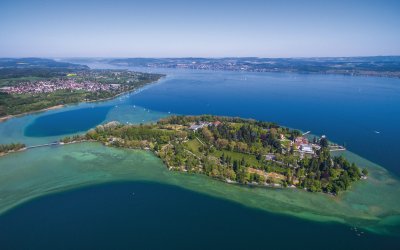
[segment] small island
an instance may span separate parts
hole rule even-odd
[[[323,192],[336,195],[350,187],[351,183],[366,177],[368,173],[367,169],[362,170],[353,163],[348,162],[343,156],[331,156],[331,151],[344,150],[341,146],[329,142],[326,137],[308,139],[299,131],[283,127],[274,123],[238,118],[204,115],[200,116],[172,116],[162,119],[155,124],[122,125],[117,122],[111,122],[97,127],[80,136],[68,137],[61,140],[61,144],[83,141],[98,141],[108,146],[136,149],[150,150],[163,160],[170,170],[202,174],[231,183],[264,186],[301,188],[313,192]]]

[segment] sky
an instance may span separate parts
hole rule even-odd
[[[311,57],[346,56],[400,55],[400,1],[396,0],[259,0],[230,1],[224,0],[184,0],[113,0],[81,1],[35,0],[0,0],[0,57],[225,57],[229,56],[238,57],[248,56],[265,57]]]

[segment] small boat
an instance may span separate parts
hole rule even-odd
[[[380,134],[380,131],[376,131],[375,129],[374,133],[379,134]]]

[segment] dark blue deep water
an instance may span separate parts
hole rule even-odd
[[[344,145],[350,150],[366,158],[383,166],[399,176],[400,172],[400,167],[397,155],[400,151],[399,143],[400,139],[400,79],[368,77],[358,77],[334,75],[309,75],[277,73],[251,73],[166,70],[158,70],[168,75],[167,80],[121,100],[112,100],[110,106],[96,106],[92,108],[84,108],[50,115],[40,116],[24,131],[27,136],[51,136],[84,131],[103,122],[112,105],[137,105],[151,110],[179,114],[210,114],[234,116],[238,116],[276,122],[286,126],[312,132],[317,135],[325,134],[331,140]]]
[[[151,183],[114,183],[80,189],[40,198],[22,205],[0,217],[0,249],[194,249],[357,249],[399,249],[399,239],[366,233],[364,237],[359,237],[346,226],[326,223],[316,223],[267,213],[247,208],[237,204],[209,197],[175,187]],[[26,135],[35,137],[67,134],[86,130],[103,122],[113,105],[134,105],[157,111],[179,114],[208,114],[238,116],[276,122],[286,126],[312,132],[317,135],[326,134],[330,140],[343,144],[350,150],[400,175],[398,156],[400,149],[400,80],[396,79],[322,75],[308,75],[191,71],[181,71],[171,70],[166,80],[129,97],[114,101],[107,107],[82,108],[38,117],[25,131]]]
[[[34,122],[27,127],[24,134],[27,136],[33,137],[54,136],[68,134],[77,132],[86,131],[95,126],[103,122],[112,106],[102,106],[104,107],[89,108],[85,108],[67,111],[62,112],[48,115],[40,116],[36,118]]]
[[[398,239],[368,233],[358,236],[348,227],[335,224],[312,223],[302,220],[274,215],[248,208],[234,203],[213,198],[172,186],[153,183],[128,182],[124,183],[113,183],[79,189],[37,199],[25,205],[16,208],[0,218],[0,245],[2,250],[13,249],[398,249]]]
[[[286,126],[312,132],[317,135],[325,134],[331,140],[344,145],[351,151],[383,166],[400,176],[400,166],[397,155],[400,151],[400,79],[358,77],[331,75],[309,75],[270,73],[206,72],[192,72],[184,75],[179,75],[172,79],[140,93],[130,99],[131,103],[155,110],[180,114],[210,114],[236,116],[276,122]]]

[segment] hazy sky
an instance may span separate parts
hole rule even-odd
[[[196,56],[211,57],[234,56],[284,57],[391,55],[400,55],[400,0],[358,0],[336,0],[324,1],[288,0],[264,1],[250,0],[241,1],[207,0],[186,1],[173,0],[87,1],[0,0],[0,57],[23,57],[30,56],[53,57],[169,57]]]

